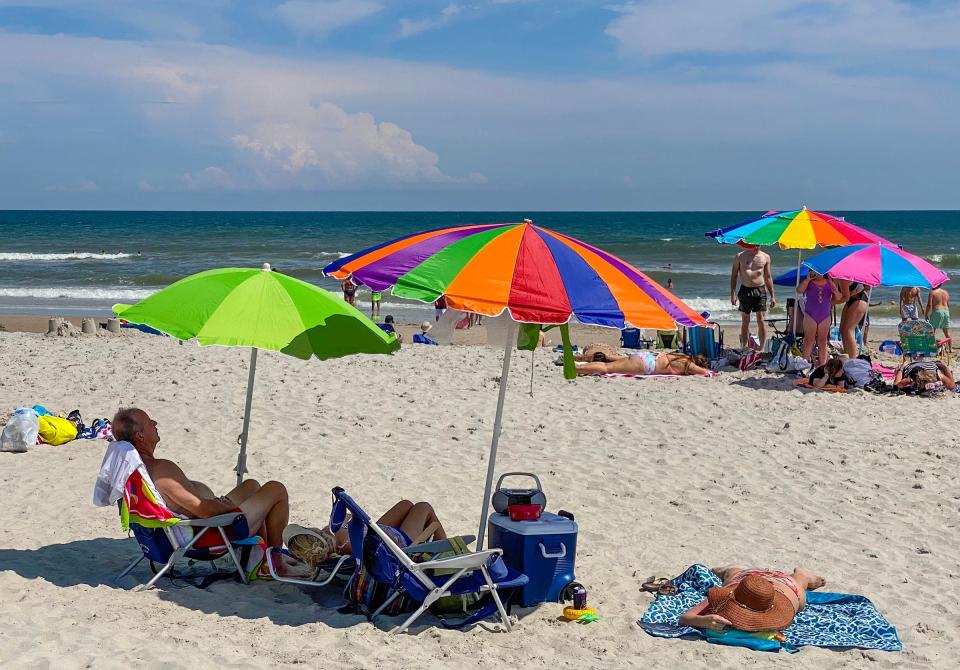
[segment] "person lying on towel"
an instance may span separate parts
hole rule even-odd
[[[838,358],[829,359],[825,364],[814,369],[809,376],[810,385],[816,388],[821,388],[828,386],[843,388],[847,388],[848,382],[844,369],[843,361]]]
[[[245,515],[249,533],[261,536],[268,546],[278,548],[282,547],[282,533],[288,522],[289,506],[287,490],[280,482],[270,481],[262,485],[252,479],[246,480],[224,496],[216,496],[209,486],[201,482],[190,480],[179,466],[170,460],[156,458],[154,454],[160,439],[156,422],[142,410],[135,407],[118,410],[111,423],[115,439],[129,441],[138,452],[150,476],[170,510],[188,518],[207,518],[239,510]]]
[[[432,506],[426,502],[413,503],[408,500],[400,500],[378,519],[377,523],[397,545],[403,548],[429,540],[447,540],[447,535]],[[336,555],[346,555],[352,553],[346,522],[335,535],[328,527],[321,529],[304,527],[296,524],[289,525],[283,532],[283,539],[293,555],[308,564],[317,565]]]
[[[824,578],[802,568],[797,568],[790,574],[769,570],[751,569],[735,566],[728,566],[712,569],[723,582],[723,586],[710,588],[707,593],[707,598],[681,615],[678,624],[695,628],[720,632],[732,628],[749,632],[782,630],[788,627],[797,613],[806,606],[806,591],[818,589],[826,584]]]
[[[947,390],[952,394],[955,387],[955,380],[952,371],[941,361],[921,361],[907,362],[896,369],[893,381],[894,386],[904,391],[924,394],[935,391]]]
[[[714,374],[709,368],[709,363],[705,357],[697,355],[690,355],[674,352],[660,352],[642,351],[625,356],[615,352],[612,348],[595,345],[590,345],[584,351],[576,365],[578,375],[600,375],[614,373],[641,375],[687,375],[710,376]]]

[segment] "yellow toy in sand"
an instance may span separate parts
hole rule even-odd
[[[571,606],[568,606],[563,609],[563,617],[570,621],[576,621],[584,623],[599,621],[599,618],[594,608],[590,607],[586,607],[582,609],[577,609]]]

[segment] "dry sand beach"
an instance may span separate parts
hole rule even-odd
[[[549,352],[536,353],[534,398],[529,396],[529,353],[521,352],[511,380],[497,471],[530,470],[541,474],[551,510],[570,509],[580,524],[576,572],[603,621],[587,625],[563,623],[559,604],[518,611],[519,623],[509,635],[486,623],[465,632],[443,630],[429,617],[409,635],[391,637],[358,616],[336,613],[341,601],[338,587],[305,592],[286,584],[217,582],[206,591],[164,583],[147,593],[118,589],[110,581],[138,552],[120,530],[116,510],[91,507],[91,490],[106,443],[89,439],[0,457],[0,668],[52,668],[532,667],[817,668],[955,668],[960,629],[959,455],[955,416],[958,400],[800,393],[788,379],[763,372],[725,372],[715,379],[563,379]],[[282,480],[290,491],[293,523],[324,524],[330,509],[330,487],[341,485],[369,510],[378,513],[401,497],[432,502],[449,531],[475,534],[500,367],[500,352],[484,346],[404,347],[397,355],[304,362],[271,352],[261,352],[251,426],[249,477]],[[139,405],[159,421],[159,454],[179,462],[188,474],[223,492],[231,487],[246,379],[247,352],[142,335],[58,338],[31,333],[0,332],[0,406],[5,416],[15,407],[40,403],[54,410],[80,409],[86,419],[112,415],[119,405]],[[828,590],[865,594],[897,628],[903,640],[903,653],[807,648],[790,657],[687,641],[654,639],[635,624],[652,598],[637,589],[647,575],[676,575],[695,562],[812,569],[827,577]]]

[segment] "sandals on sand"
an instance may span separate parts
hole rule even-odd
[[[658,595],[671,596],[675,595],[678,591],[677,586],[672,582],[670,578],[664,577],[651,577],[641,585],[640,590],[647,592],[654,593]]]

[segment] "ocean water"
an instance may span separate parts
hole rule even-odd
[[[364,212],[174,212],[0,211],[0,312],[17,312],[106,315],[114,302],[134,302],[186,275],[206,269],[230,266],[257,266],[266,261],[280,271],[336,291],[338,283],[322,276],[322,267],[338,257],[412,232],[450,225],[532,219],[538,224],[565,233],[618,255],[663,284],[672,278],[675,292],[697,310],[708,310],[721,321],[738,318],[728,299],[730,267],[738,247],[720,245],[703,233],[761,215],[757,212],[540,212]],[[831,212],[896,242],[939,265],[952,276],[960,275],[960,211]],[[382,311],[415,321],[431,313],[431,307],[386,296]],[[773,259],[775,275],[796,266],[797,250],[767,249]],[[875,323],[895,322],[896,309],[888,305],[873,309]],[[883,300],[895,299],[898,290],[880,288],[873,294]],[[789,287],[777,288],[781,302],[794,293]],[[369,294],[360,291],[358,306],[366,308]]]

